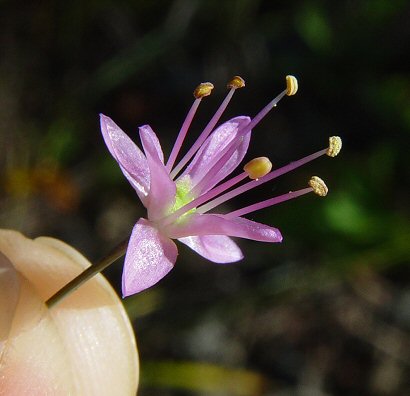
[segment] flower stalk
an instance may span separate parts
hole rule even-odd
[[[106,256],[101,259],[97,262],[86,269],[76,277],[68,283],[56,293],[46,301],[47,308],[52,308],[90,279],[97,274],[101,272],[110,265],[125,254],[127,248],[128,242],[128,238],[119,244]]]

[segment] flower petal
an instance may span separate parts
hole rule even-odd
[[[147,207],[148,211],[148,218],[151,220],[156,220],[161,218],[167,214],[174,204],[175,200],[176,188],[175,184],[171,178],[163,163],[163,159],[162,152],[160,148],[158,140],[155,134],[149,126],[146,125],[139,128],[140,137],[147,159],[151,177],[150,184],[150,189],[148,197],[148,203]]]
[[[205,235],[201,236],[192,236],[181,238],[178,240],[183,243],[205,258],[213,262],[222,264],[235,262],[242,259],[243,255],[240,249],[232,239],[223,235]]]
[[[194,186],[198,184],[205,176],[209,174],[210,168],[223,156],[223,151],[228,145],[236,143],[238,139],[244,139],[221,169],[214,171],[215,173],[203,187],[199,193],[201,194],[209,190],[228,175],[239,165],[247,151],[249,144],[251,133],[241,134],[240,130],[250,123],[250,117],[240,116],[232,119],[219,126],[207,139],[196,154],[194,158],[181,177],[187,174],[189,175]]]
[[[111,154],[119,164],[122,171],[130,183],[136,191],[144,206],[148,206],[146,204],[148,194],[150,187],[150,173],[148,163],[143,153],[136,145],[115,123],[112,119],[100,113],[100,121],[102,134],[105,142]]]
[[[178,252],[175,243],[170,239],[162,235],[150,222],[145,219],[141,218],[134,227],[131,236],[126,255],[125,260],[122,281],[122,292],[124,297],[140,292],[154,285],[166,275],[173,267],[177,257]]]
[[[158,138],[155,133],[149,125],[144,125],[140,127],[139,126],[140,133],[140,135],[142,130],[145,138],[146,139],[142,142],[143,146],[145,152],[148,148],[152,153],[156,152],[157,155],[162,163],[163,165],[164,163],[164,156],[160,142]]]
[[[244,238],[258,241],[269,242],[282,242],[282,237],[280,231],[275,228],[240,217],[232,218],[227,219],[224,215],[210,214],[197,214],[195,213],[190,215],[185,219],[177,223],[173,223],[165,228],[164,231],[170,238],[180,238],[189,236],[206,235],[225,235]]]

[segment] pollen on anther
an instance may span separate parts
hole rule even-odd
[[[328,192],[328,189],[324,181],[320,178],[316,176],[313,176],[309,181],[309,185],[312,189],[314,193],[322,197],[326,196]]]
[[[194,90],[193,94],[196,99],[199,99],[210,95],[212,90],[213,90],[214,86],[212,83],[208,82],[204,82],[204,83],[199,84],[195,90]]]
[[[340,137],[338,136],[331,136],[333,137],[329,137],[329,147],[326,153],[328,156],[333,157],[337,156],[341,150],[342,146],[342,141]]]
[[[243,169],[248,175],[250,179],[258,179],[264,176],[270,172],[272,168],[272,164],[270,160],[266,157],[257,157],[246,164]]]
[[[228,82],[227,87],[228,88],[232,88],[237,89],[242,88],[245,86],[245,82],[244,79],[239,76],[235,76]]]
[[[291,75],[287,75],[286,78],[286,95],[288,96],[292,96],[296,94],[298,89],[298,83],[297,78]]]

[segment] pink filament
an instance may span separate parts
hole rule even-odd
[[[299,167],[325,154],[328,149],[326,148],[315,153],[298,160],[276,170],[272,171],[263,177],[259,179],[250,181],[226,193],[202,206],[197,209],[198,213],[205,213],[228,200],[229,200],[251,189],[267,182]]]
[[[219,108],[197,140],[180,162],[171,173],[171,178],[174,178],[182,169],[204,142],[211,132],[220,118],[230,101],[232,97],[235,90],[232,88]],[[244,135],[252,130],[277,104],[285,95],[287,91],[285,90],[278,95],[261,110],[242,131]],[[172,167],[168,167],[169,160],[167,164],[167,168],[169,171]],[[175,149],[176,143],[174,147]]]
[[[173,180],[177,175],[193,156],[196,152],[201,146],[212,131],[222,115],[229,103],[236,89],[232,88],[228,93],[224,100],[201,134],[193,145],[185,155],[182,159],[172,171],[170,175]]]
[[[261,110],[251,121],[245,128],[248,131],[252,130],[264,117],[272,110],[285,95],[287,91],[288,90],[284,90],[278,95]]]
[[[206,185],[220,170],[231,157],[235,151],[240,145],[242,142],[242,138],[254,128],[277,104],[285,95],[287,91],[285,90],[278,95],[270,102],[252,119],[250,123],[237,131],[238,135],[222,152],[219,160],[213,165],[211,169],[207,174],[193,189],[193,193],[199,193]]]
[[[168,160],[166,165],[166,169],[167,169],[169,173],[173,166],[181,148],[184,140],[200,103],[202,98],[199,98],[194,101],[187,115],[181,128]]]
[[[297,197],[304,195],[313,191],[314,190],[310,187],[285,194],[272,198],[253,204],[237,210],[231,212],[225,215],[228,218],[232,218],[242,216],[261,209],[278,204]]]
[[[200,196],[163,219],[163,225],[169,224],[185,213],[192,209],[197,208],[197,213],[205,213],[228,200],[251,189],[299,167],[321,156],[326,153],[328,149],[326,148],[289,164],[270,173],[259,179],[250,181],[214,199],[217,196],[249,176],[245,172],[225,182]],[[287,91],[285,89],[270,102],[252,119],[250,123],[238,131],[238,137],[225,147],[221,154],[219,159],[210,170],[207,174],[190,192],[193,195],[199,194],[230,158],[241,143],[244,136],[252,130],[277,104],[285,95]],[[211,132],[223,113],[232,97],[235,89],[231,89],[226,97],[195,143],[171,173],[173,179],[182,169],[204,142]],[[311,187],[286,194],[260,202],[232,212],[226,215],[230,217],[242,215],[294,198],[312,191]],[[180,150],[182,144],[200,101],[198,98],[192,106],[185,120],[172,151],[167,164],[167,170],[171,169]]]

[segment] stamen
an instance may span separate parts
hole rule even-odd
[[[196,98],[189,111],[180,130],[166,165],[166,168],[169,172],[172,168],[178,155],[189,128],[191,124],[196,112],[203,97],[210,95],[212,90],[214,87],[212,83],[207,82],[205,83],[201,83],[194,91],[194,97]]]
[[[210,200],[241,181],[246,178],[246,176],[254,180],[264,176],[271,170],[272,164],[267,157],[258,157],[247,163],[244,167],[244,172],[236,177],[233,178],[206,193],[194,200],[196,207]],[[232,156],[233,152],[236,149],[233,145],[229,150],[225,150],[224,154],[210,170],[206,176],[195,186],[191,189],[190,194],[193,196],[199,195],[202,188],[204,188],[220,169],[221,165],[226,163],[228,159]]]
[[[233,88],[237,89],[242,88],[245,86],[245,81],[239,76],[234,76],[230,82],[227,85],[228,88]]]
[[[205,141],[206,139],[213,130],[229,103],[234,93],[238,88],[242,88],[245,84],[244,80],[240,76],[235,76],[228,84],[229,92],[220,106],[205,128],[196,141],[178,164],[172,171],[170,175],[173,180],[176,176],[190,160]]]
[[[287,193],[279,196],[262,201],[231,212],[225,215],[225,217],[230,218],[239,217],[265,208],[271,206],[287,201],[308,193],[312,192],[312,188],[310,187],[296,191]]]
[[[259,157],[252,160],[245,165],[243,169],[248,174],[249,178],[254,179],[259,179],[259,178],[264,176],[270,172],[272,168],[272,164],[270,160],[266,157]]]
[[[286,89],[277,96],[269,103],[253,118],[249,124],[239,131],[243,136],[244,136],[252,130],[270,111],[274,107],[276,107],[277,103],[286,95],[288,90]],[[231,156],[227,153],[227,150],[232,153],[238,148],[241,142],[238,138],[237,140],[229,149],[227,146],[223,152],[223,156],[212,168],[212,175],[217,173],[222,165],[223,167],[223,162],[221,165],[221,159],[225,157],[227,161]],[[194,192],[197,193],[205,185],[208,180],[204,180],[212,178],[211,173],[210,173],[202,179],[194,188],[195,188]],[[288,85],[288,80],[292,81],[292,87],[295,94],[297,89],[297,81],[295,77],[291,76],[287,76],[286,80]],[[296,85],[296,91],[295,88],[295,83]],[[287,77],[292,77],[290,79]]]
[[[253,204],[237,210],[231,212],[225,215],[228,218],[239,217],[265,208],[271,206],[287,201],[306,194],[312,192],[314,192],[320,196],[326,196],[328,189],[323,180],[316,176],[313,176],[308,183],[310,187],[306,188],[296,191],[292,191],[288,193]]]
[[[196,89],[194,90],[193,94],[196,99],[199,99],[210,95],[214,87],[214,85],[213,84],[209,82],[205,82],[198,85]]]
[[[216,198],[202,206],[197,208],[197,213],[205,213],[214,208],[218,206],[226,201],[231,199],[251,189],[274,179],[299,167],[305,164],[326,154],[328,149],[329,148],[324,149],[293,162],[287,165],[277,169],[260,178],[257,180],[252,180],[220,196]]]
[[[234,141],[223,150],[222,155],[218,161],[212,166],[212,170],[195,186],[192,191],[193,195],[196,195],[206,184],[220,169],[233,153],[239,146],[241,144],[241,140],[237,139]],[[285,89],[267,105],[253,118],[249,124],[242,128],[237,132],[244,136],[250,132],[269,112],[272,108],[276,106],[279,101],[287,94],[287,90]]]
[[[245,128],[247,132],[251,130],[275,107],[276,107],[280,100],[286,95],[290,96],[295,94],[297,92],[298,86],[296,78],[293,76],[286,76],[286,85],[287,85],[286,89],[279,94],[260,111],[251,121]]]
[[[208,128],[222,107],[222,105],[200,136],[197,141],[191,148],[174,170],[171,173],[171,177],[174,178],[181,170],[192,157],[195,153],[200,147],[212,130],[216,124],[217,120],[212,124],[212,128]],[[273,108],[277,106],[278,102],[287,94],[288,90],[289,89],[285,89],[263,108],[251,121],[248,125],[244,127],[242,131],[243,135],[249,133]],[[295,80],[296,82],[296,91],[297,89],[297,81],[295,77],[291,76],[293,79],[293,89],[295,86]],[[231,88],[230,95],[232,91],[232,95],[235,88]],[[235,76],[230,83],[239,77]],[[218,120],[222,113],[218,115]],[[227,108],[225,106],[223,109]],[[227,97],[228,99],[229,93]]]
[[[341,150],[342,148],[342,141],[340,137],[338,136],[331,136],[333,137],[329,137],[329,147],[326,153],[328,156],[333,157],[337,156]]]
[[[314,193],[322,197],[326,196],[328,192],[328,189],[324,181],[320,178],[316,176],[313,176],[309,181],[309,185],[312,189]]]
[[[291,75],[287,75],[286,77],[286,81],[287,87],[286,94],[287,96],[291,96],[295,95],[298,89],[298,83],[297,79],[293,76]]]

